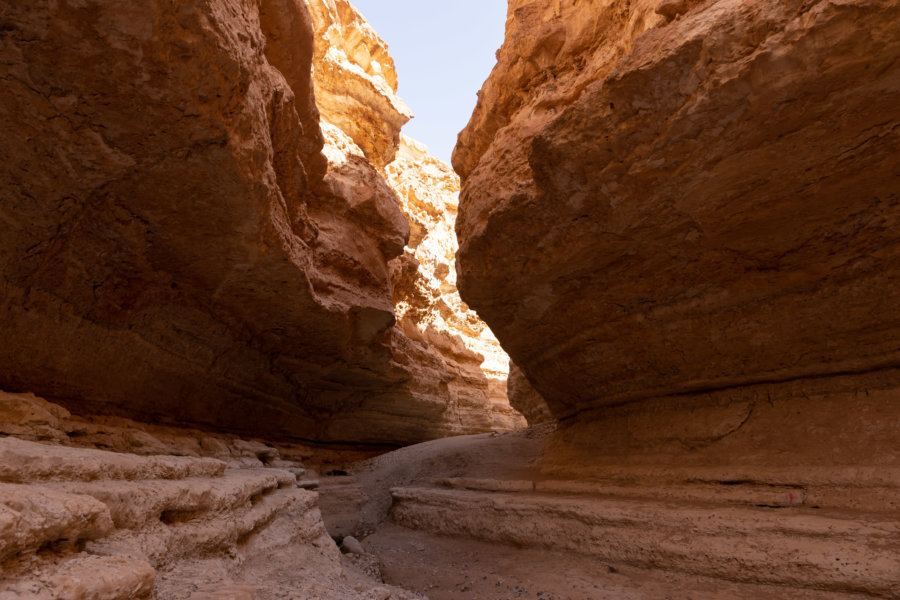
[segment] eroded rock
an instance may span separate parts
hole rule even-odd
[[[413,595],[365,577],[348,577],[342,565],[340,551],[328,535],[319,512],[316,493],[298,488],[294,472],[259,465],[251,468],[232,461],[228,470],[224,461],[195,456],[143,456],[69,444],[89,445],[85,437],[63,438],[44,444],[14,437],[0,437],[0,599],[130,600],[149,598],[279,598],[286,593],[296,597],[363,600],[375,594],[404,599]],[[188,440],[184,454],[193,450],[191,440],[215,438],[230,457],[245,454],[277,456],[278,450],[258,442],[180,429],[180,437],[162,435],[174,429],[149,427],[152,433],[174,445]],[[63,415],[63,409],[32,395],[5,395],[6,407],[21,414],[37,404],[53,415]],[[91,419],[71,417],[57,421],[60,432]],[[127,428],[139,433],[144,426],[119,420],[119,434]],[[296,469],[298,462],[271,458],[268,462]],[[123,437],[99,438],[102,442]]]
[[[314,76],[315,80],[317,104],[323,119],[344,131],[363,151],[368,161],[378,168],[384,167],[394,159],[399,143],[399,130],[414,115],[397,94],[397,75],[387,45],[347,0],[308,0],[314,25],[316,40]]]
[[[896,362],[894,277],[900,267],[897,184],[900,92],[898,71],[900,7],[888,1],[734,3],[725,1],[667,3],[659,15],[660,2],[537,2],[511,1],[506,42],[453,157],[464,183],[457,229],[461,242],[458,266],[463,298],[479,311],[558,417],[648,397],[879,368]]]
[[[341,196],[341,211],[323,208],[336,199],[322,183],[325,165],[310,72],[313,56],[313,31],[305,3],[273,0],[249,8],[231,0],[218,0],[199,9],[177,9],[154,1],[133,8],[95,1],[77,7],[46,2],[2,4],[7,41],[0,57],[9,76],[0,94],[4,231],[0,258],[3,343],[0,347],[0,382],[8,389],[28,389],[78,407],[102,408],[142,419],[157,415],[232,429],[321,438],[321,422],[359,392],[389,385],[390,348],[382,339],[394,320],[388,260],[401,253],[407,230],[400,210],[393,206],[383,221],[372,224],[369,206]]]
[[[509,405],[506,395],[506,356],[487,326],[461,302],[455,284],[454,256],[457,246],[453,230],[460,182],[449,166],[429,155],[425,146],[397,133],[409,115],[396,95],[396,75],[385,44],[347,2],[311,2],[319,48],[313,66],[317,102],[321,106],[327,168],[324,184],[329,194],[319,220],[327,222],[330,212],[350,210],[365,217],[365,224],[379,232],[398,231],[384,257],[400,256],[389,263],[397,321],[386,337],[391,349],[391,386],[357,399],[327,424],[326,436],[369,442],[414,443],[443,436],[511,429],[526,423]],[[354,246],[350,240],[343,240],[343,246]],[[384,128],[396,122],[396,129]],[[389,146],[390,157],[382,151]]]
[[[531,384],[525,375],[511,360],[509,366],[509,374],[507,382],[508,396],[510,405],[522,414],[527,420],[530,425],[551,422],[554,418],[544,399]]]

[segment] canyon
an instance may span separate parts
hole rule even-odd
[[[386,43],[348,0],[224,0],[124,3],[0,0],[0,333],[0,599],[75,599],[604,600],[757,598],[825,600],[900,597],[900,355],[896,290],[900,261],[900,5],[894,0],[509,0],[504,44],[448,166],[400,131],[414,113],[398,95],[398,75]]]

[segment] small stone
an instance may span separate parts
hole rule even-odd
[[[346,552],[354,554],[358,554],[362,555],[367,553],[366,552],[362,545],[355,537],[351,536],[347,536],[343,538],[342,547]]]
[[[370,593],[370,597],[374,600],[390,600],[392,594],[390,590],[386,588],[382,587],[377,587],[372,589]]]

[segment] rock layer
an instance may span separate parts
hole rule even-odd
[[[398,79],[387,45],[347,0],[308,0],[316,37],[314,64],[314,75],[317,102],[322,118],[345,132],[363,151],[370,162],[380,168],[392,161],[398,148],[400,128],[414,115],[397,94]]]
[[[335,416],[328,425],[327,436],[370,442],[396,441],[410,443],[439,437],[525,426],[525,421],[510,407],[506,394],[506,356],[487,326],[462,303],[455,285],[454,255],[457,248],[454,232],[459,181],[449,166],[429,155],[425,146],[398,134],[401,125],[412,115],[396,94],[397,77],[385,43],[347,2],[312,0],[310,6],[317,38],[313,80],[322,121],[328,165],[325,181],[335,199],[330,205],[348,204],[357,210],[369,204],[375,231],[389,229],[377,220],[392,221],[398,205],[411,232],[406,250],[390,264],[397,323],[388,333],[391,356],[391,373],[396,383],[366,395],[357,405]]]
[[[0,93],[0,218],[3,224],[0,259],[0,387],[37,393],[85,413],[113,413],[139,419],[165,419],[272,436],[355,443],[404,444],[449,432],[482,431],[494,426],[490,403],[480,396],[469,415],[447,414],[448,397],[423,409],[406,384],[428,356],[403,354],[396,341],[392,260],[403,254],[410,227],[381,170],[396,155],[400,128],[412,115],[395,93],[397,81],[386,45],[344,0],[266,0],[252,5],[240,0],[217,0],[199,7],[150,2],[135,8],[91,0],[78,4],[0,2],[5,42],[0,57],[4,85]],[[479,397],[484,386],[467,356],[465,373],[440,373]]]
[[[361,389],[386,385],[390,351],[382,338],[394,320],[387,261],[401,252],[408,229],[398,209],[374,226],[369,206],[333,211],[330,190],[319,190],[325,166],[310,73],[313,37],[308,11],[303,3],[270,1],[251,6],[229,0],[218,0],[200,8],[149,2],[133,8],[93,1],[74,6],[46,2],[1,4],[7,40],[1,57],[6,83],[0,91],[4,235],[0,255],[0,324],[6,341],[0,348],[0,382],[9,389],[32,390],[46,396],[146,417],[154,414],[237,429],[317,437],[322,419]]]
[[[359,535],[364,548],[381,558],[386,581],[446,598],[546,597],[651,600],[667,596],[706,599],[804,598],[826,600],[897,597],[900,581],[897,511],[900,485],[895,449],[890,442],[897,417],[892,398],[877,389],[875,380],[868,381],[869,396],[859,393],[854,403],[828,379],[829,392],[811,387],[794,389],[795,397],[727,405],[722,398],[686,401],[634,403],[604,410],[596,420],[581,419],[497,434],[447,438],[404,448],[346,468],[340,476],[322,478],[322,510],[331,535]],[[843,421],[842,437],[817,440],[823,431],[835,431],[835,421]],[[587,564],[578,587],[568,583],[576,564]],[[874,446],[884,454],[862,462],[858,453]]]
[[[508,357],[487,325],[461,300],[456,284],[455,255],[458,246],[454,232],[459,188],[459,179],[448,165],[428,154],[426,147],[404,136],[396,160],[386,168],[387,181],[397,193],[401,208],[410,223],[411,235],[405,253],[393,262],[394,297],[398,321],[391,340],[397,356],[404,356],[410,373],[409,394],[430,405],[444,405],[443,430],[434,437],[523,427],[526,422],[510,405],[507,393]]]
[[[536,466],[533,495],[508,481],[490,491],[466,482],[467,494],[399,491],[399,522],[436,532],[591,553],[609,560],[740,581],[894,598],[900,585],[895,557],[897,518],[900,420],[896,293],[900,262],[900,39],[900,4],[882,0],[629,2],[512,0],[505,44],[453,157],[463,182],[458,223],[461,296],[481,314],[560,422]],[[520,528],[523,515],[541,513],[551,521],[540,526]],[[490,506],[491,516],[471,511],[473,505]]]
[[[825,1],[563,2],[511,1],[505,44],[454,155],[454,165],[464,178],[457,231],[461,241],[458,266],[463,297],[480,313],[559,418],[598,407],[654,397],[840,373],[867,372],[898,364],[896,282],[900,267],[900,158],[900,61],[900,8],[895,2],[874,0]]]
[[[339,550],[324,528],[315,492],[297,487],[305,472],[300,462],[283,459],[276,448],[254,441],[181,429],[145,428],[133,422],[115,425],[70,416],[65,410],[32,395],[0,394],[0,414],[5,424],[17,414],[32,414],[20,436],[55,439],[48,444],[12,437],[0,438],[0,599],[81,599],[130,600],[143,598],[190,599],[214,598],[257,599],[296,597],[369,600],[373,597],[400,600],[414,597],[344,568]],[[127,452],[134,449],[162,453],[146,456]]]

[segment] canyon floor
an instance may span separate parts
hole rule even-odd
[[[900,584],[900,526],[893,488],[852,491],[869,495],[861,507],[841,495],[847,490],[734,481],[655,484],[651,478],[622,475],[605,479],[569,479],[547,467],[554,440],[569,433],[564,425],[544,424],[520,430],[444,438],[380,454],[253,439],[168,425],[150,425],[112,417],[80,417],[31,394],[0,394],[0,600],[44,599],[261,600],[277,599],[334,600],[654,600],[895,598]]]
[[[754,582],[753,571],[741,573],[741,563],[760,549],[759,538],[728,548],[709,548],[707,536],[688,540],[669,527],[684,527],[684,520],[694,520],[698,511],[711,521],[729,515],[732,526],[765,529],[767,520],[776,527],[791,519],[809,524],[830,519],[842,520],[838,511],[823,515],[821,508],[760,505],[757,490],[745,485],[727,486],[730,501],[720,497],[698,498],[690,493],[628,485],[610,486],[603,493],[560,493],[564,482],[547,477],[539,467],[540,456],[556,425],[548,424],[511,432],[449,438],[421,444],[347,466],[340,475],[323,477],[320,494],[326,525],[336,540],[351,533],[360,537],[369,562],[378,564],[383,582],[422,594],[433,600],[622,600],[805,599],[830,600],[872,597],[847,591],[829,591]],[[561,525],[564,511],[577,512],[596,502],[615,507],[602,519],[615,520],[625,504],[648,506],[645,519],[619,525],[627,529],[631,545],[651,548],[661,543],[684,543],[683,551],[693,556],[701,573],[703,560],[725,552],[738,568],[730,573],[731,580],[654,567],[624,547],[599,548],[591,532],[597,521],[583,520],[569,549],[551,539],[540,540],[539,527]],[[492,507],[505,513],[498,521],[517,520],[520,530],[505,530],[501,521],[494,532],[478,516]],[[780,552],[771,553],[773,579],[778,579]],[[856,528],[866,525],[857,516],[844,523]],[[789,579],[792,566],[785,564],[782,575]],[[528,506],[549,507],[546,511],[531,512]],[[816,553],[815,541],[804,550]],[[441,531],[454,531],[458,535],[443,535]],[[658,557],[660,566],[665,566],[665,557]],[[607,543],[614,547],[615,534]],[[824,548],[831,542],[821,537]]]

